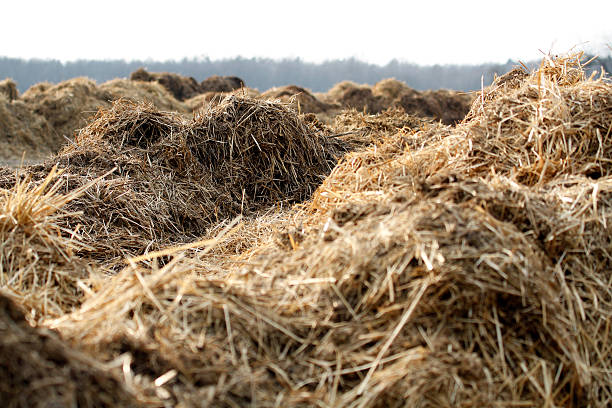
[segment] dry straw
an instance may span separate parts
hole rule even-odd
[[[609,166],[612,86],[605,78],[584,78],[580,55],[545,60],[535,73],[511,72],[483,91],[465,121],[453,128],[388,114],[376,118],[351,112],[338,120],[335,134],[350,132],[351,146],[363,146],[346,155],[308,199],[342,147],[342,138],[310,133],[301,118],[275,103],[233,98],[187,123],[141,105],[119,103],[101,114],[58,159],[69,191],[114,166],[119,167],[63,208],[83,211],[86,216],[76,216],[64,228],[83,231],[83,242],[96,248],[94,252],[75,250],[72,259],[100,261],[84,281],[79,306],[38,322],[59,332],[65,342],[90,356],[135,399],[157,405],[374,407],[379,406],[609,406],[612,402],[612,358],[610,336],[612,301],[610,229],[612,222],[612,177]],[[108,277],[108,259],[102,248],[118,251],[139,257]],[[190,223],[165,215],[168,207],[198,218]],[[272,205],[275,200],[306,202],[290,209]],[[218,209],[219,222],[193,203]],[[238,206],[251,211],[241,222],[233,221]],[[120,207],[103,204],[131,195]],[[204,238],[203,246],[175,247]],[[42,274],[51,264],[37,264],[35,270]],[[23,303],[28,309],[41,310],[39,305]]]

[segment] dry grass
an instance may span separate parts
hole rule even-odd
[[[510,73],[482,92],[465,121],[453,128],[388,111],[379,117],[348,112],[335,124],[358,150],[346,155],[321,183],[321,177],[348,141],[314,128],[282,104],[231,97],[189,122],[146,106],[121,102],[100,114],[58,158],[66,185],[53,193],[52,173],[46,187],[17,186],[6,190],[6,197],[33,191],[59,208],[50,214],[66,214],[79,209],[86,215],[66,215],[70,222],[43,222],[64,227],[63,240],[76,231],[82,244],[97,245],[95,254],[75,249],[70,259],[93,264],[91,273],[81,279],[79,306],[48,315],[37,323],[59,331],[64,341],[92,357],[136,399],[158,405],[375,407],[390,406],[609,406],[612,401],[610,323],[612,316],[611,260],[612,180],[608,165],[612,86],[606,78],[584,78],[580,55],[545,60],[535,73]],[[104,253],[114,248],[121,247],[125,256],[114,255],[112,277]],[[207,206],[211,199],[219,213],[218,223],[196,205]],[[46,276],[54,262],[32,265],[38,276]],[[167,207],[195,219],[188,225],[182,217],[166,218]],[[50,168],[30,169],[41,183]],[[46,254],[53,245],[32,246],[33,253]],[[189,237],[171,234],[172,227],[195,233]],[[25,214],[47,213],[10,204]],[[77,187],[85,193],[65,203]],[[86,183],[117,167],[87,188]],[[275,200],[302,204],[274,206]],[[13,295],[19,303],[33,294]],[[34,301],[26,307],[40,311]]]

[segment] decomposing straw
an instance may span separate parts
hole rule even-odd
[[[29,242],[11,238],[3,248],[3,274],[9,266],[36,279],[59,270],[62,278],[45,282],[61,294],[41,299],[41,285],[11,286],[2,280],[2,290],[29,312],[28,320],[59,333],[64,349],[75,349],[97,363],[78,367],[88,373],[104,373],[102,384],[121,384],[114,397],[161,406],[326,406],[349,407],[408,406],[609,406],[612,402],[612,358],[610,336],[612,313],[611,247],[612,187],[610,130],[612,126],[612,85],[607,78],[585,77],[581,55],[545,59],[536,71],[513,70],[483,90],[464,122],[452,127],[415,119],[392,110],[376,116],[346,111],[330,129],[314,128],[283,104],[231,97],[188,122],[145,106],[121,102],[99,115],[55,161],[62,170],[63,189],[44,197],[49,202],[118,167],[55,212],[67,217],[36,221],[47,234]],[[40,184],[52,166],[25,169]],[[86,247],[68,250],[69,242],[54,236],[68,237],[71,230]],[[6,182],[6,198],[18,192],[14,182]],[[4,377],[19,371],[12,362]],[[21,238],[32,230],[15,227]],[[347,138],[324,137],[348,131]],[[65,376],[62,384],[74,384],[74,377]],[[27,392],[28,383],[14,384]]]

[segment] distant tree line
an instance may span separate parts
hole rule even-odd
[[[353,58],[315,63],[306,62],[298,58],[278,60],[262,58],[236,58],[217,60],[206,58],[199,58],[160,62],[151,60],[141,61],[109,60],[104,61],[90,60],[80,60],[68,62],[61,62],[57,60],[23,59],[0,57],[0,80],[9,77],[17,82],[21,93],[32,85],[44,81],[55,83],[75,77],[86,76],[100,83],[119,77],[129,77],[130,73],[141,67],[151,72],[172,72],[187,76],[191,76],[200,81],[212,75],[229,75],[241,77],[247,86],[263,91],[273,87],[293,84],[308,88],[315,92],[324,92],[337,83],[346,80],[362,83],[373,84],[385,78],[395,78],[418,90],[446,88],[465,91],[476,90],[491,83],[495,74],[500,75],[508,71],[519,63],[510,60],[503,64],[457,65],[439,65],[425,66],[394,60],[385,65],[370,64]],[[591,70],[604,67],[608,73],[612,68],[612,56],[591,63]],[[536,63],[532,62],[526,65],[533,67]]]

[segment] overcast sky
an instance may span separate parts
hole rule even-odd
[[[42,1],[8,0],[3,2],[0,29],[0,56],[67,60],[82,59],[143,59],[166,60],[208,56],[212,59],[240,56],[281,58],[296,57],[312,62],[351,57],[378,64],[385,64],[393,59],[421,64],[474,63],[538,59],[542,52],[562,53],[574,47],[609,56],[612,43],[612,0],[578,1],[540,1],[536,0],[486,1],[386,1],[336,1],[332,0],[280,1],[253,0],[249,1],[132,1],[128,0],[78,1]]]

